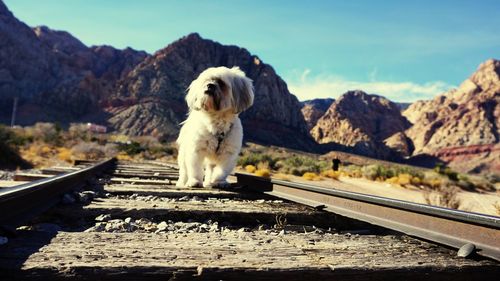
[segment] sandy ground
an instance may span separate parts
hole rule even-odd
[[[298,177],[290,177],[291,181],[301,182],[320,186],[333,188],[367,194],[420,203],[426,204],[423,191],[417,188],[403,188],[403,187],[382,182],[376,182],[360,178],[340,177],[339,180],[326,179],[319,181],[308,181]],[[462,191],[457,195],[461,202],[459,209],[461,210],[491,215],[500,216],[494,206],[495,203],[500,204],[500,192],[479,193],[475,192]]]

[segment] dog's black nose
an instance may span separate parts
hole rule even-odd
[[[207,88],[206,93],[212,94],[214,93],[216,89],[216,85],[212,83],[208,83],[210,84],[207,84]]]

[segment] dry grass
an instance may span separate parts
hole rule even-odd
[[[46,143],[37,141],[28,146],[26,146],[20,149],[20,153],[21,157],[31,163],[36,167],[41,167],[46,166],[49,159],[55,157],[57,153],[57,148]]]

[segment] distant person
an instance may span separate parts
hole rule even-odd
[[[334,158],[332,161],[332,167],[334,171],[338,171],[339,170],[339,166],[341,162],[338,158]]]

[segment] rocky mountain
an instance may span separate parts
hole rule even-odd
[[[136,64],[145,58],[146,54],[129,49],[121,51],[108,46],[87,47],[67,32],[50,30],[46,27],[37,27],[33,29],[16,19],[1,1],[0,4],[0,122],[9,122],[14,97],[18,98],[18,105],[17,124],[26,125],[38,121],[76,121],[89,114],[99,110],[98,104],[102,97],[112,92],[117,80],[125,75]]]
[[[361,91],[349,91],[333,102],[324,115],[318,120],[316,124],[311,130],[311,134],[318,143],[337,143],[353,148],[355,152],[370,156],[386,157],[390,154],[390,150],[384,145],[383,141],[394,134],[406,130],[411,124],[401,115],[399,107],[396,104],[381,96],[367,94]]]
[[[302,149],[314,149],[315,143],[309,135],[307,127],[300,111],[300,103],[288,90],[284,81],[277,75],[272,67],[242,48],[234,46],[227,46],[205,39],[194,33],[184,37],[151,55],[131,49],[119,50],[109,46],[87,46],[67,32],[52,30],[44,25],[32,29],[14,17],[0,0],[0,91],[0,122],[9,123],[14,96],[19,98],[17,124],[25,125],[40,121],[56,121],[65,124],[72,122],[93,121],[106,124],[118,132],[133,135],[153,134],[172,141],[177,135],[180,121],[184,120],[187,110],[184,99],[186,87],[201,71],[212,66],[239,66],[254,82],[256,96],[254,106],[241,115],[247,139],[267,144],[279,145]]]
[[[330,98],[326,98],[324,99],[317,99],[309,100],[301,102],[302,107],[301,109],[302,115],[303,115],[309,130],[313,128],[317,122],[324,114],[334,101],[334,99]]]
[[[500,152],[498,148],[492,149],[492,145],[499,144],[500,138],[500,61],[491,59],[480,65],[477,70],[457,88],[438,96],[432,100],[415,102],[402,113],[414,124],[405,133],[405,143],[414,147],[413,155],[426,153],[447,161],[451,166],[464,171],[495,171],[500,173]]]
[[[126,76],[137,64],[145,59],[149,55],[145,52],[127,48],[123,50],[119,50],[107,45],[87,47],[80,41],[67,32],[53,30],[45,26],[39,26],[32,29],[36,36],[46,47],[52,51],[61,63],[72,68],[76,72],[81,72],[90,71],[95,78],[102,78],[102,82],[114,82]]]
[[[457,88],[452,90],[429,101],[420,101],[413,104],[403,113],[414,125],[406,131],[406,135],[411,139],[415,148],[413,154],[424,153],[430,153],[439,149],[451,147],[489,144],[498,143],[500,139],[500,60],[488,60],[480,65],[477,71]]]
[[[136,135],[156,133],[165,138],[172,139],[177,136],[179,123],[184,120],[187,110],[184,99],[186,89],[192,80],[196,78],[206,68],[216,66],[238,66],[254,81],[255,95],[255,101],[252,107],[241,115],[245,131],[246,139],[263,143],[286,146],[294,148],[312,148],[314,143],[308,134],[306,124],[300,112],[300,104],[296,97],[289,92],[287,86],[270,65],[266,64],[256,56],[249,53],[246,49],[234,46],[226,46],[213,41],[201,38],[199,34],[193,33],[156,52],[153,56],[147,58],[135,68],[121,81],[117,92],[108,99],[109,106],[107,110],[115,115],[109,121],[117,130]],[[138,118],[129,118],[132,116],[141,116]]]
[[[41,94],[54,87],[58,71],[60,67],[57,63],[52,53],[44,47],[42,43],[37,39],[31,28],[16,19],[3,3],[0,0],[0,107],[1,121],[6,122],[11,110],[14,97],[19,97],[21,106],[28,100],[35,100],[39,103],[42,99],[40,98]],[[42,115],[39,106],[31,108],[35,114]]]

